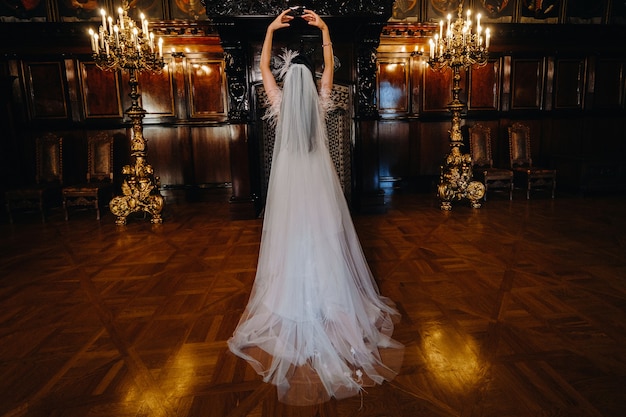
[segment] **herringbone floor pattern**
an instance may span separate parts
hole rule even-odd
[[[435,199],[427,195],[393,196],[387,214],[354,216],[356,227],[382,293],[395,301],[403,315],[394,336],[407,346],[402,373],[393,381],[368,390],[363,396],[312,407],[290,407],[277,402],[273,387],[262,382],[246,363],[232,355],[225,346],[243,310],[253,282],[262,223],[258,220],[230,220],[227,201],[166,205],[164,225],[154,226],[144,219],[134,217],[125,228],[115,226],[110,212],[97,222],[93,213],[76,214],[66,223],[59,212],[44,225],[26,216],[13,225],[0,224],[0,417],[237,417],[318,416],[404,417],[475,416],[487,417],[592,416],[626,416],[626,197],[588,198],[560,196],[556,199],[492,199],[476,211],[460,203],[450,212],[441,212]]]

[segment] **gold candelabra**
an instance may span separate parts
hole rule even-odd
[[[105,10],[101,8],[102,23],[97,32],[90,28],[91,44],[94,61],[100,69],[108,71],[127,70],[129,75],[131,106],[125,111],[132,122],[132,133],[130,144],[132,163],[121,168],[124,179],[122,185],[122,196],[117,196],[112,199],[109,205],[111,212],[117,217],[116,224],[124,225],[128,216],[135,212],[144,212],[151,215],[151,223],[162,224],[161,212],[164,205],[164,200],[159,191],[160,179],[155,175],[152,166],[146,162],[147,142],[143,135],[142,121],[146,112],[139,104],[139,98],[137,74],[143,71],[160,72],[164,66],[162,37],[155,42],[154,33],[149,31],[149,21],[141,14],[141,27],[128,15],[129,6],[127,0],[122,0],[122,6],[118,8],[118,16],[116,24],[111,16],[107,16]]]
[[[471,10],[467,11],[465,19],[463,15],[463,2],[460,2],[456,21],[451,21],[451,15],[447,15],[447,23],[445,29],[443,19],[439,23],[439,31],[429,43],[430,48],[428,64],[433,70],[442,71],[449,67],[453,70],[452,89],[452,100],[447,106],[452,115],[451,128],[449,135],[451,149],[441,169],[438,191],[442,210],[452,210],[452,201],[466,199],[470,201],[473,208],[481,208],[480,199],[484,196],[485,187],[482,183],[472,180],[472,166],[471,155],[462,153],[463,140],[461,130],[461,115],[466,105],[460,101],[460,69],[468,69],[473,66],[484,66],[487,62],[490,39],[490,29],[483,30],[480,21],[481,15],[477,14],[475,23],[471,18]]]

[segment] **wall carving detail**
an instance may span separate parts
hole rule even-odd
[[[308,7],[316,11],[319,15],[341,16],[345,16],[357,14],[369,15],[390,16],[392,3],[393,2],[376,0],[360,0],[356,1],[352,0],[332,1],[327,0],[317,1],[317,0],[294,2],[287,2],[283,0],[272,0],[261,2],[255,0],[237,1],[203,0],[201,3],[205,5],[208,17],[217,16],[232,16],[277,15],[289,5],[303,4]]]
[[[249,114],[249,104],[246,80],[246,59],[245,54],[241,47],[224,45],[224,55],[226,67],[225,71],[227,76],[229,100],[229,106],[228,117],[231,122],[246,122]]]

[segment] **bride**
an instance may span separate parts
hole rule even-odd
[[[276,119],[276,134],[256,277],[247,306],[228,344],[231,351],[248,362],[267,382],[276,385],[279,400],[292,405],[309,405],[360,394],[364,387],[382,383],[395,377],[402,363],[403,345],[391,338],[394,326],[393,321],[399,314],[390,300],[381,296],[368,266],[351,219],[350,213],[326,145],[325,116],[333,83],[334,59],[329,29],[321,17],[309,9],[297,17],[285,9],[268,27],[262,49],[260,63],[264,87],[271,105],[268,117]],[[270,67],[274,31],[288,27],[294,18],[301,18],[321,30],[324,65],[319,96],[314,79],[314,69],[303,56],[286,52],[281,75],[284,87],[280,89]]]

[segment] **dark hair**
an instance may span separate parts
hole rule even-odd
[[[292,59],[292,64],[302,64],[306,66],[309,70],[310,71],[313,78],[315,78],[315,68],[313,62],[309,56],[305,54],[300,53]]]

